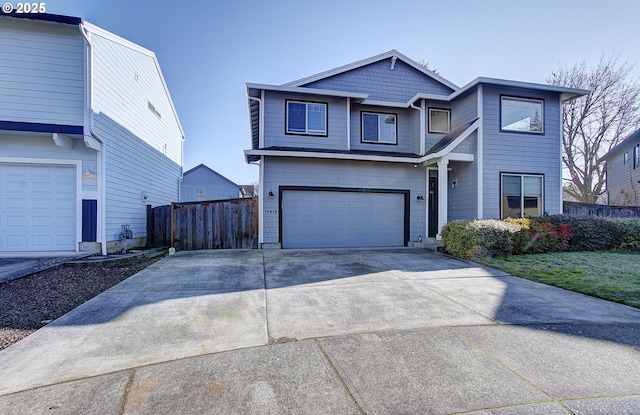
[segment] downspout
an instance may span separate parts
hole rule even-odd
[[[98,172],[99,182],[99,204],[98,202],[99,231],[101,247],[101,254],[106,256],[107,252],[106,229],[106,217],[105,202],[106,198],[105,185],[106,181],[105,176],[105,157],[106,145],[105,141],[98,136],[94,130],[93,97],[93,90],[92,85],[93,81],[92,70],[92,47],[90,39],[86,31],[82,22],[79,25],[79,29],[83,37],[86,41],[87,47],[86,75],[85,96],[86,101],[85,110],[85,126],[88,125],[90,136],[99,142],[101,148],[98,150],[99,158],[99,168]],[[84,142],[88,147],[93,148],[85,135]]]
[[[264,210],[263,206],[264,202],[264,156],[261,155],[259,167],[259,193],[258,202],[259,206],[258,219],[258,245],[261,249],[264,242]],[[258,116],[259,120],[259,126],[258,130],[259,136],[259,143],[258,147],[261,148],[264,146],[263,129],[263,109],[264,91],[261,91],[261,98],[253,97],[248,95],[248,99],[258,102],[259,106],[259,112]],[[249,105],[249,116],[251,120],[251,109]]]
[[[424,124],[425,122],[424,115],[424,111],[422,107],[423,106],[418,107],[413,104],[415,103],[411,103],[410,106],[411,108],[419,111],[420,115],[420,148],[419,153],[422,157],[425,153],[425,128]]]

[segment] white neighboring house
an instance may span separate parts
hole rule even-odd
[[[122,225],[129,225],[134,240],[127,242],[127,248],[146,243],[146,205],[163,205],[179,200],[179,179],[182,172],[184,134],[155,55],[150,51],[76,17],[46,14],[22,15],[0,15],[0,251],[65,251],[100,250],[103,254],[121,249]]]
[[[181,202],[202,201],[233,199],[240,197],[240,190],[239,186],[230,180],[203,164],[199,165],[185,172],[181,184]]]

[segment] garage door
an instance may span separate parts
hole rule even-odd
[[[285,190],[282,193],[282,248],[366,247],[387,246],[403,246],[405,242],[404,193],[381,193],[334,191]]]
[[[59,250],[75,250],[76,236],[76,179],[74,166],[31,165],[23,164],[0,164],[0,251],[36,251]]]

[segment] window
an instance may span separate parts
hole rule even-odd
[[[634,146],[633,151],[633,159],[634,157],[633,164],[633,168],[636,169],[640,168],[640,144],[638,144]]]
[[[450,133],[450,110],[446,109],[435,109],[429,108],[429,132],[434,133]]]
[[[196,199],[197,201],[201,201],[205,200],[205,189],[203,188],[197,188],[195,189]]]
[[[544,120],[543,101],[538,99],[528,99],[502,96],[501,99],[501,131],[508,131],[530,133],[543,133],[544,129]]]
[[[628,162],[629,155],[628,151],[625,151],[623,155],[623,165],[626,165]]]
[[[390,114],[362,113],[362,141],[365,142],[391,144],[396,144],[396,115]]]
[[[527,217],[542,216],[543,212],[543,176],[539,175],[509,174],[501,174],[501,217]]]
[[[316,135],[327,136],[327,104],[323,103],[317,103],[293,101],[286,101],[286,133],[291,134]]]

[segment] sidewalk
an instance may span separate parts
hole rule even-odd
[[[520,279],[418,248],[380,250],[246,251],[213,251],[181,252],[156,263],[0,353],[0,414],[165,414],[365,414],[637,414],[640,407],[640,310]]]

